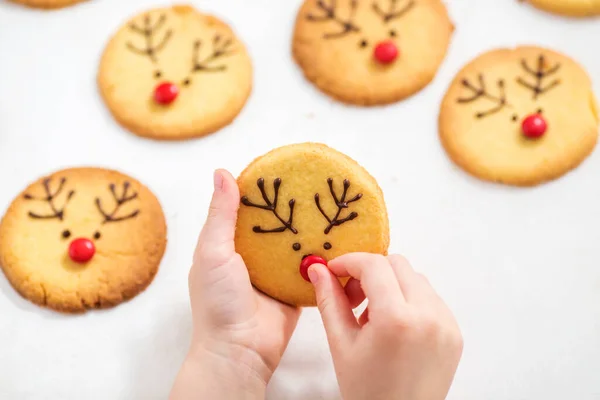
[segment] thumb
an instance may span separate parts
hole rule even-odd
[[[237,219],[237,213],[239,205],[239,191],[237,183],[231,174],[224,170],[216,170],[214,173],[214,190],[206,221],[199,237],[197,251],[201,250],[205,258],[209,252],[211,256],[211,261],[218,263],[227,261],[235,252],[234,238]],[[223,260],[213,260],[212,257],[223,258]]]
[[[330,345],[332,347],[339,345],[360,329],[352,310],[350,302],[344,291],[342,286],[336,276],[332,274],[328,268],[321,264],[313,264],[308,270],[308,274],[311,282],[314,286],[316,294],[317,305],[320,312]]]

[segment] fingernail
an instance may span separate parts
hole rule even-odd
[[[222,190],[223,186],[223,180],[224,182],[223,176],[219,170],[215,170],[213,178],[214,178],[214,189],[219,191]]]
[[[315,268],[311,266],[308,270],[307,272],[311,283],[316,284],[318,280],[318,273],[314,270]]]

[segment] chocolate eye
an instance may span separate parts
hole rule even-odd
[[[183,85],[185,86],[189,86],[191,82],[192,81],[188,78],[187,78],[183,81]]]
[[[542,114],[543,113],[543,109],[539,108],[537,111],[537,114]]]
[[[99,231],[96,231],[94,234],[94,239],[98,240],[99,239],[101,238],[101,235]]]
[[[326,241],[323,245],[323,248],[326,250],[330,250],[332,247],[331,243],[327,242]]]
[[[368,42],[366,40],[362,40],[359,45],[360,45],[361,48],[364,48],[368,46]]]
[[[518,116],[515,114],[513,114],[512,119],[513,122],[516,122],[518,120]]]
[[[161,78],[162,76],[162,75],[161,71],[156,71],[154,75],[156,79],[157,78]]]
[[[396,37],[397,35],[396,31],[392,29],[392,30],[389,31],[389,36],[392,37]]]
[[[301,244],[299,243],[294,243],[292,247],[294,251],[299,251],[301,248]]]
[[[71,236],[71,232],[68,230],[64,230],[62,233],[62,237],[65,238],[65,239],[70,237]]]

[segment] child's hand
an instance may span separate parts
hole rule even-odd
[[[207,220],[200,235],[189,277],[189,284],[193,321],[192,347],[185,366],[180,373],[172,398],[187,398],[186,393],[194,393],[199,398],[243,398],[264,398],[264,389],[281,358],[298,321],[300,310],[280,303],[259,293],[252,287],[246,267],[240,255],[235,252],[234,235],[240,198],[238,187],[233,177],[227,171],[216,171],[214,178],[215,189]],[[207,384],[211,387],[212,392],[207,389]]]
[[[462,353],[462,336],[453,315],[423,276],[415,272],[406,260],[399,256],[384,257],[379,255],[356,253],[343,256],[329,262],[331,272],[324,265],[312,265],[309,270],[309,275],[316,289],[318,303],[327,334],[342,395],[345,400],[362,399],[442,400],[446,398]],[[368,307],[357,321],[351,309],[364,301],[366,295]],[[352,276],[344,290],[333,274],[341,277]]]

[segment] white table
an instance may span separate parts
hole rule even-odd
[[[392,235],[391,251],[404,253],[429,278],[454,311],[464,332],[466,349],[449,400],[600,400],[600,156],[597,151],[576,171],[555,182],[531,189],[517,189],[483,183],[466,175],[448,160],[437,138],[438,105],[449,82],[459,68],[477,54],[492,47],[531,43],[551,46],[576,58],[593,75],[596,93],[600,96],[600,20],[574,21],[546,14],[512,0],[447,0],[457,28],[449,54],[434,83],[412,99],[384,108],[358,109],[335,103],[307,83],[290,57],[290,40],[299,0],[209,0],[193,2],[198,8],[216,13],[232,23],[250,49],[255,66],[255,92],[235,124],[205,139],[178,143],[159,143],[134,137],[114,123],[98,96],[94,78],[105,41],[130,15],[160,4],[149,0],[93,0],[79,6],[48,14],[4,3],[0,4],[0,205],[2,212],[26,184],[52,170],[78,165],[94,165],[120,169],[146,182],[163,203],[169,226],[169,246],[155,282],[139,297],[114,309],[74,317],[43,310],[21,299],[0,274],[0,399],[165,399],[187,348],[191,325],[187,293],[187,274],[196,239],[207,212],[213,168],[225,167],[237,175],[251,159],[277,146],[293,142],[321,141],[359,160],[380,182],[389,206]],[[338,399],[336,383],[320,318],[315,309],[307,309],[302,318],[283,361],[270,386],[269,399]],[[173,185],[175,175],[187,185]]]

